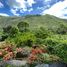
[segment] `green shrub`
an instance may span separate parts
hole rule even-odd
[[[36,38],[36,43],[41,44],[43,44],[44,40],[49,36],[51,35],[50,31],[46,29],[43,28],[43,27],[39,27],[41,28],[35,31],[35,35],[37,39]]]
[[[17,47],[28,46],[32,46],[33,42],[34,44],[36,40],[36,38],[34,34],[30,32],[26,32],[26,33],[17,34],[16,37],[12,38],[8,38],[8,41],[13,42],[18,45],[17,46]]]
[[[57,28],[56,32],[59,34],[66,34],[67,32],[67,26],[63,24],[59,24],[61,25]]]
[[[9,37],[13,37],[18,33],[18,29],[16,27],[8,26],[4,28],[3,29],[4,36],[5,35]]]
[[[23,21],[24,22],[19,22],[17,26],[20,32],[25,32],[29,30],[29,24],[28,23]]]
[[[66,39],[67,35],[54,35],[51,37],[46,38],[45,44],[46,42],[47,46],[52,48],[52,53],[60,57],[63,61],[63,62],[67,62],[67,37]],[[50,53],[51,48],[49,51]]]

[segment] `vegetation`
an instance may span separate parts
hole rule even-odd
[[[1,60],[3,57],[3,60],[5,56],[7,56],[6,59],[8,60],[12,58],[16,58],[18,55],[18,58],[21,54],[21,56],[23,55],[25,56],[26,54],[29,62],[30,63],[32,64],[33,62],[34,64],[37,63],[46,63],[55,62],[60,60],[65,63],[67,63],[67,22],[66,24],[67,20],[63,20],[50,15],[41,16],[39,15],[30,15],[32,16],[16,17],[0,17],[1,19],[0,24],[1,22],[0,30],[1,28],[0,32],[1,30],[0,38],[1,36],[0,41],[6,42],[8,43],[6,44],[5,45],[8,47],[5,47],[2,45],[0,47],[0,54]],[[12,44],[11,47],[12,47],[15,49],[9,48],[10,46],[8,46],[7,45],[10,44],[8,45]],[[8,52],[2,51],[6,49],[6,50]],[[8,25],[2,25],[6,23]],[[9,20],[9,23],[6,21]],[[11,50],[13,51],[8,51]],[[6,54],[1,54],[4,53]],[[0,43],[2,44],[1,42]]]

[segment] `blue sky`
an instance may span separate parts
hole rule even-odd
[[[67,0],[0,0],[0,15],[5,16],[21,16],[31,14],[39,14],[43,15],[47,14],[54,15],[54,16],[62,18],[67,19]]]

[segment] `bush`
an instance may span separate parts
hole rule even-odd
[[[41,28],[35,31],[35,35],[37,39],[36,38],[36,43],[41,44],[43,44],[43,42],[47,37],[51,35],[50,31],[43,28],[43,27],[39,27]]]
[[[16,37],[12,38],[8,38],[8,41],[12,42],[18,45],[16,46],[18,47],[28,46],[32,46],[33,43],[35,43],[36,39],[36,38],[34,34],[30,32],[28,32],[24,33],[26,32],[16,35]]]
[[[67,37],[66,39],[67,35],[53,35],[53,36],[46,38],[45,43],[45,45],[46,43],[49,48],[49,50],[48,48],[49,52],[54,54],[60,57],[63,61],[63,62],[67,62]]]
[[[5,42],[2,42],[0,45],[3,45],[1,46],[0,47],[0,59],[3,59],[5,61],[9,60],[15,57],[15,51],[14,53],[15,47],[13,44]]]
[[[60,24],[60,25],[56,31],[58,34],[66,34],[67,32],[67,26],[66,26],[62,24]]]
[[[28,27],[29,29],[29,24],[26,22],[19,22],[17,26],[20,32],[25,32],[29,30]]]
[[[9,37],[13,37],[18,33],[18,29],[14,27],[10,26],[8,26],[4,28],[3,29],[4,36],[5,35]]]

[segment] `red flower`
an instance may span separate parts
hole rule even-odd
[[[37,59],[37,56],[32,54],[30,54],[29,59],[28,57],[29,61],[33,61]]]
[[[4,55],[3,54],[1,50],[0,52],[0,56]]]
[[[4,61],[6,61],[10,59],[10,55],[8,54],[6,54],[3,58]]]
[[[11,47],[7,47],[3,50],[10,52],[12,52],[12,48]]]

